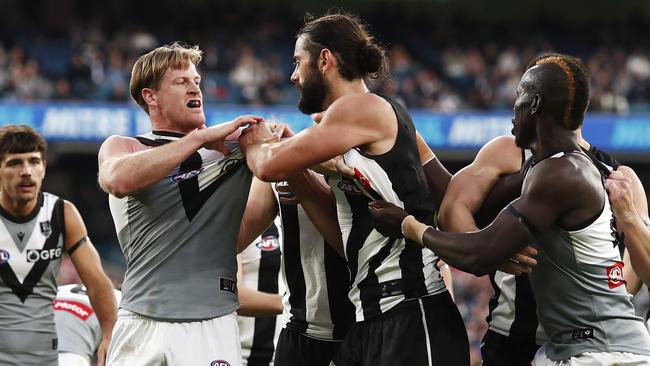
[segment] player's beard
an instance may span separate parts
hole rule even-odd
[[[308,77],[305,79],[301,88],[301,96],[298,105],[300,111],[306,114],[311,114],[321,112],[324,110],[323,105],[329,89],[323,77],[316,68],[313,68]]]

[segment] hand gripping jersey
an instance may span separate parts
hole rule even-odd
[[[62,255],[65,231],[63,200],[49,193],[41,193],[38,197],[37,206],[29,216],[19,219],[13,218],[6,212],[0,208],[0,364],[18,364],[22,365],[47,364],[48,359],[43,355],[39,356],[38,352],[45,352],[56,357],[57,342],[53,316],[52,303],[56,295],[56,275],[59,269]],[[32,353],[31,358],[22,353]]]
[[[238,308],[236,289],[236,240],[247,200],[252,174],[246,165],[243,153],[237,149],[227,156],[212,150],[200,149],[156,184],[135,194],[119,199],[111,195],[109,201],[120,245],[127,263],[127,267],[122,291],[123,297],[120,307],[138,314],[161,320],[195,321],[217,317],[231,313]],[[182,137],[182,135],[163,132],[152,132],[138,137],[141,143],[151,146],[158,146]]]
[[[59,343],[59,352],[65,352],[83,356],[90,362],[102,340],[102,335],[101,326],[94,311],[91,306],[90,300],[84,286],[77,284],[70,284],[59,287],[57,295],[53,305],[54,311],[54,316]],[[120,291],[114,290],[116,301],[119,304],[121,297]]]
[[[353,283],[349,296],[356,308],[356,320],[361,321],[373,318],[387,311],[406,299],[413,299],[447,291],[436,266],[437,258],[433,252],[410,240],[386,238],[373,229],[372,221],[368,208],[368,202],[383,199],[403,208],[423,223],[433,225],[433,200],[430,195],[420,160],[415,138],[415,129],[410,117],[404,107],[385,97],[392,106],[397,117],[398,131],[395,143],[391,150],[381,155],[368,155],[355,148],[344,154],[346,164],[356,169],[358,176],[354,179],[334,175],[327,180],[336,197],[338,219],[343,238],[346,256]]]

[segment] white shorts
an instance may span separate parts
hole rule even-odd
[[[113,330],[112,338],[108,350],[106,366],[156,366],[160,365],[179,366],[241,366],[241,355],[238,326],[235,313],[216,318],[194,322],[168,322],[156,320],[136,314],[126,310],[120,309],[118,313],[118,318]]]
[[[547,358],[546,353],[547,344],[544,344],[537,352],[532,363],[533,366],[616,366],[641,366],[650,365],[650,356],[636,354],[624,352],[586,352],[574,357],[560,361],[553,361]]]
[[[58,354],[58,358],[59,366],[89,366],[91,365],[86,356],[82,356],[74,353],[63,352]]]

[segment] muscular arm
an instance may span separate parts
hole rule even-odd
[[[255,125],[245,130],[240,138],[240,144],[246,153],[248,165],[255,175],[264,181],[281,181],[305,169],[340,155],[355,147],[362,147],[371,154],[385,153],[392,147],[397,133],[396,118],[389,103],[380,97],[372,94],[354,94],[339,98],[326,111],[321,122],[302,131],[291,138],[280,141],[274,140],[264,123]]]
[[[442,229],[452,232],[467,232],[479,230],[473,217],[479,210],[488,194],[500,177],[517,172],[521,169],[521,150],[516,146],[512,137],[503,136],[493,139],[481,149],[472,163],[458,172],[452,177],[442,202],[439,218]]]
[[[249,123],[255,123],[262,119],[252,116],[242,116],[231,122],[224,123],[210,128],[205,128],[193,131],[179,140],[154,148],[148,148],[133,138],[120,136],[110,136],[102,145],[98,154],[99,172],[98,181],[104,191],[120,198],[151,186],[162,179],[172,170],[200,148],[204,146],[217,149],[227,154],[222,145],[225,138],[242,126]]]
[[[66,232],[66,239],[64,247],[67,251],[73,250],[70,257],[83,283],[86,287],[90,301],[101,327],[102,333],[102,341],[98,350],[98,364],[103,365],[107,348],[111,338],[112,331],[117,315],[117,307],[111,281],[103,271],[99,255],[87,237],[86,227],[78,211],[72,203],[65,201],[64,212]]]
[[[482,230],[464,234],[441,232],[420,223],[409,215],[403,222],[403,232],[406,237],[419,242],[431,249],[448,263],[462,270],[478,275],[482,275],[493,271],[497,265],[520,249],[534,241],[533,231],[542,232],[561,220],[568,225],[577,223],[590,217],[602,207],[602,202],[595,198],[598,194],[595,171],[582,171],[566,159],[550,159],[538,165],[536,169],[530,173],[530,179],[520,198],[511,204],[519,214],[514,214],[509,210],[504,210],[491,225]],[[401,222],[394,206],[383,214],[381,208],[371,210],[379,226],[384,225],[391,227],[390,223]],[[393,216],[390,220],[382,220],[382,216],[386,217]]]
[[[251,185],[247,203],[240,228],[237,244],[237,253],[240,253],[270,226],[278,212],[277,202],[270,183],[263,182],[254,177]]]

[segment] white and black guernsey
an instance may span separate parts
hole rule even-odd
[[[36,207],[27,217],[17,218],[0,208],[0,364],[32,365],[40,360],[42,365],[47,365],[52,355],[56,356],[57,342],[52,304],[57,294],[56,277],[60,267],[65,237],[64,201],[57,196],[47,193],[39,193]]]
[[[516,276],[496,270],[489,278],[495,293],[489,304],[489,313],[487,320],[489,329],[500,334],[511,338],[519,343],[525,343],[541,345],[548,339],[538,321],[536,302],[530,284],[529,278],[527,274]],[[609,170],[616,170],[621,164],[609,154],[592,145],[584,152],[606,166]],[[522,171],[526,171],[533,165],[533,158],[529,150],[522,150]]]
[[[541,323],[550,340],[546,349],[546,356],[553,361],[563,360],[587,352],[628,352],[641,355],[650,355],[650,339],[642,319],[635,316],[634,309],[626,290],[623,275],[623,265],[618,246],[618,240],[613,215],[604,185],[601,192],[604,204],[600,212],[583,223],[572,227],[567,227],[557,224],[537,235],[534,245],[538,251],[537,265],[529,277],[531,286],[537,297],[537,313]],[[603,183],[611,170],[588,153],[580,151],[558,153],[546,159],[565,159],[567,155],[582,155],[591,162],[600,173]],[[524,175],[524,185],[525,190],[528,176]],[[534,164],[528,171],[536,168]]]
[[[357,175],[355,179],[338,176],[329,177],[328,182],[336,197],[338,219],[342,234],[346,257],[352,280],[352,286],[349,296],[356,309],[356,321],[363,321],[379,316],[405,300],[446,292],[445,286],[436,265],[438,259],[433,252],[410,240],[386,238],[374,229],[368,206],[370,201],[383,199],[403,208],[421,222],[432,226],[435,205],[429,192],[417,147],[414,127],[411,118],[405,108],[389,98],[384,98],[391,104],[397,118],[398,130],[394,146],[386,153],[379,155],[369,155],[355,148],[345,153],[344,158],[347,165],[355,168]]]
[[[281,253],[279,233],[277,226],[273,224],[239,255],[242,269],[240,286],[267,293],[284,294],[284,284],[280,281]],[[242,366],[273,366],[273,358],[278,336],[282,326],[282,316],[254,317],[237,316],[239,328],[242,353]]]
[[[330,246],[312,223],[301,205],[288,205],[279,203],[282,233],[282,275],[287,288],[283,298],[284,310],[284,318],[287,328],[312,338],[328,341],[342,341],[349,328],[354,322],[354,307],[348,298],[350,287],[350,278],[346,261]],[[274,184],[274,192],[277,198],[277,191]]]
[[[109,195],[109,203],[116,229],[118,240],[125,257],[127,265],[122,291],[123,295],[120,308],[148,317],[165,321],[198,321],[227,315],[237,310],[239,306],[236,291],[236,241],[248,196],[252,175],[246,164],[244,154],[234,146],[231,153],[226,156],[219,152],[202,148],[195,152],[158,182],[147,188],[122,198]],[[136,137],[142,144],[155,147],[180,139],[184,135],[163,131],[154,131]]]

